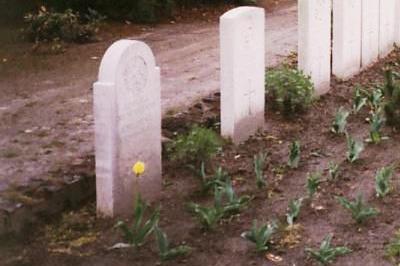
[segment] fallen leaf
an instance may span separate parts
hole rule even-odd
[[[283,258],[281,256],[275,255],[271,253],[267,253],[266,256],[267,259],[271,261],[276,263],[284,261],[283,260]]]
[[[119,249],[131,248],[132,246],[132,245],[125,243],[118,243],[114,245],[113,246],[108,248],[108,250]]]

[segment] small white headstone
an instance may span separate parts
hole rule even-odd
[[[382,58],[392,51],[395,40],[395,22],[400,18],[395,17],[396,11],[396,0],[380,0],[380,30],[379,45],[380,57]]]
[[[264,125],[265,91],[265,16],[264,9],[255,7],[241,7],[228,11],[220,19],[221,93],[221,134],[232,139],[234,143],[242,142]]]
[[[367,67],[373,63],[378,59],[379,55],[379,41],[380,9],[380,0],[363,0],[362,7],[362,66],[363,68]]]
[[[361,16],[362,4],[362,0],[333,0],[333,37],[332,72],[334,75],[341,79],[347,79],[360,71],[361,65],[361,38],[362,20]]]
[[[136,196],[139,192],[145,200],[151,201],[159,197],[161,186],[161,125],[160,70],[156,67],[154,57],[151,50],[145,43],[129,40],[121,40],[113,44],[106,52],[101,62],[98,81],[94,85],[95,148],[96,162],[96,174],[97,206],[98,214],[104,216],[127,215],[132,213]],[[145,174],[138,179],[132,172],[132,165],[138,161],[143,161],[146,166]]]
[[[298,5],[299,32],[298,35],[298,68],[311,77],[315,87],[316,93],[319,95],[326,93],[330,89],[331,66],[331,11],[332,9],[331,0],[299,0]]]

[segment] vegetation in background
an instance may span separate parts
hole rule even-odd
[[[288,116],[292,115],[305,110],[311,105],[314,93],[314,87],[309,77],[305,75],[301,71],[284,66],[280,68],[269,70],[266,74],[266,89],[268,97],[271,98],[271,102],[273,107]]]
[[[62,41],[69,42],[78,42],[80,43],[94,40],[100,23],[105,18],[95,11],[90,9],[87,14],[82,16],[80,13],[68,9],[61,13],[48,11],[45,7],[41,7],[37,13],[30,13],[25,16],[25,20],[26,26],[24,30],[24,33],[27,38],[35,43],[44,42]]]

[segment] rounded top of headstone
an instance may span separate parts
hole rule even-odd
[[[265,11],[264,8],[249,6],[244,6],[242,7],[238,7],[230,10],[225,13],[221,16],[221,19],[234,19],[234,18],[246,16],[254,14],[255,15],[265,15]]]
[[[139,41],[131,40],[119,40],[111,45],[107,50],[101,62],[100,67],[98,80],[101,82],[110,83],[117,83],[118,71],[124,69],[124,65],[127,64],[127,60],[136,61],[131,63],[138,65],[137,67],[141,67],[141,65],[149,69],[153,69],[156,67],[155,63],[155,59],[153,54],[149,46],[143,42]]]

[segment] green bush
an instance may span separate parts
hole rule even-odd
[[[192,164],[199,165],[203,162],[207,163],[209,161],[214,157],[222,145],[222,141],[218,135],[212,130],[207,128],[203,128],[198,126],[194,126],[188,134],[184,135],[180,135],[168,146],[168,150],[172,156],[172,160],[177,161],[181,163],[187,163]]]
[[[311,105],[314,93],[314,87],[309,77],[305,76],[301,71],[284,66],[280,68],[269,70],[266,74],[266,89],[268,97],[271,101],[274,108],[279,110],[286,115],[288,115],[303,111]]]
[[[87,15],[81,16],[80,14],[69,9],[62,13],[48,11],[45,7],[41,7],[37,14],[30,13],[25,16],[25,21],[27,25],[24,32],[28,39],[35,42],[48,42],[58,40],[70,42],[85,42],[94,40],[94,38],[98,30],[99,23],[105,18],[101,16],[94,10],[89,10]]]
[[[399,74],[394,72],[391,70],[387,70],[385,73],[384,96],[384,109],[386,117],[386,121],[388,125],[398,128],[400,128],[400,87]]]

